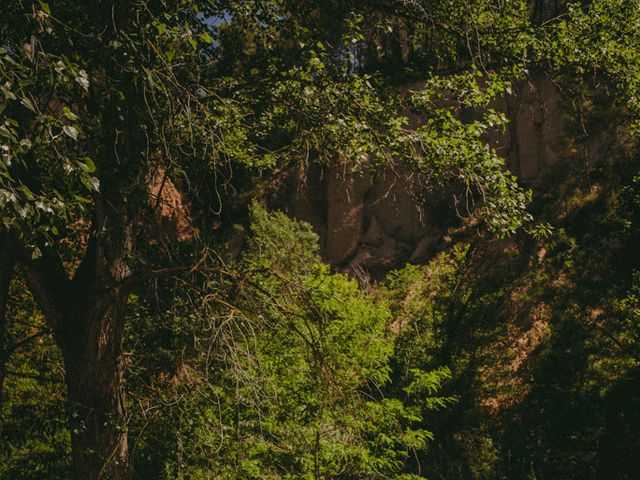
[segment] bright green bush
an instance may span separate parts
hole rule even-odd
[[[165,460],[164,478],[402,478],[409,459],[425,448],[432,435],[423,425],[423,413],[444,403],[436,399],[439,386],[449,375],[444,368],[427,373],[415,368],[399,379],[390,377],[397,333],[393,333],[391,312],[386,300],[363,293],[356,282],[341,274],[333,274],[319,261],[317,239],[308,226],[253,204],[251,212],[251,232],[244,255],[233,268],[234,281],[228,284],[224,302],[208,312],[210,322],[226,322],[230,333],[222,344],[218,339],[195,348],[189,361],[189,373],[178,378],[171,388],[182,392],[176,404],[165,408],[156,421],[158,425],[173,425],[176,433],[152,440],[150,435],[138,445]]]

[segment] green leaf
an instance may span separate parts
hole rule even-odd
[[[63,132],[77,142],[78,138],[78,130],[73,126],[69,125],[65,125],[64,127],[63,125]]]
[[[40,7],[43,11],[49,15],[51,15],[51,11],[49,6],[48,3],[45,2],[41,0],[37,3],[39,3]]]
[[[73,121],[77,120],[79,117],[74,113],[66,106],[63,107],[63,112],[66,118]]]
[[[90,181],[89,177],[82,175],[80,178],[81,182],[87,190],[92,191],[94,190],[92,183]]]
[[[16,96],[13,92],[4,86],[0,86],[0,89],[3,93],[6,98],[12,100],[16,100],[17,97]]]
[[[88,203],[88,204],[92,203],[92,200],[86,198],[78,195],[74,195],[75,200],[76,200],[82,203]]]
[[[30,110],[34,113],[37,113],[37,111],[33,103],[29,98],[25,97],[24,96],[21,100],[21,104]]]
[[[35,196],[31,190],[25,185],[23,185],[22,188],[22,190],[26,198],[30,200],[34,200],[35,198]]]
[[[88,92],[89,84],[89,80],[87,72],[85,70],[81,69],[75,78],[76,82],[81,85],[82,88],[87,92]]]
[[[90,173],[92,173],[96,171],[96,166],[92,159],[89,157],[85,157],[83,158],[85,166],[87,167],[87,171]]]

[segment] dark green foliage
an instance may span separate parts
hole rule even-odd
[[[435,437],[426,476],[433,478],[509,479],[514,478],[635,478],[639,461],[631,452],[638,446],[634,432],[638,427],[637,404],[639,354],[637,284],[640,209],[637,202],[637,184],[631,172],[637,171],[636,153],[629,157],[620,153],[591,173],[590,180],[600,188],[585,186],[580,178],[560,174],[562,190],[548,193],[539,203],[539,216],[557,226],[553,233],[540,243],[519,246],[514,242],[473,242],[472,246],[456,246],[432,261],[428,267],[411,266],[390,275],[388,288],[394,310],[410,325],[398,359],[428,368],[443,363],[451,368],[453,377],[443,394],[457,396],[460,401],[450,407],[433,426]],[[564,202],[564,210],[555,202]]]
[[[7,341],[12,351],[6,364],[2,365],[4,377],[3,393],[0,399],[0,478],[34,480],[45,478],[64,480],[69,477],[69,435],[65,418],[64,372],[60,368],[61,360],[60,355],[31,297],[26,290],[23,280],[18,277],[11,284],[9,299]]]

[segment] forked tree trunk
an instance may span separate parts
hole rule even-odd
[[[8,328],[6,314],[9,290],[10,285],[13,274],[16,261],[11,237],[8,233],[0,229],[0,406],[2,405],[4,393],[4,381],[6,374],[6,364],[9,356],[8,333]]]
[[[28,285],[53,332],[64,358],[70,426],[74,480],[121,480],[129,477],[130,467],[128,455],[124,374],[122,347],[125,326],[125,311],[131,279],[131,272],[127,262],[133,250],[132,227],[138,223],[129,211],[138,209],[122,193],[131,188],[130,179],[138,178],[138,172],[119,169],[94,199],[94,214],[85,252],[72,277],[55,246],[41,246],[42,255],[35,260],[29,255],[26,246],[20,261]]]
[[[28,285],[52,329],[64,359],[71,434],[74,480],[119,480],[127,478],[129,470],[122,350],[126,304],[128,292],[122,283],[127,273],[123,260],[122,249],[115,249],[116,253],[108,255],[92,241],[81,265],[77,270],[73,280],[69,280],[61,260],[54,253],[47,251],[35,262],[23,258],[22,265]]]
[[[125,393],[123,376],[122,345],[124,326],[124,311],[127,293],[117,290],[94,297],[86,302],[87,308],[72,313],[76,318],[66,324],[77,326],[77,330],[72,329],[64,331],[61,343],[65,363],[71,431],[74,479],[79,480],[117,480],[126,478],[129,470],[126,419]]]

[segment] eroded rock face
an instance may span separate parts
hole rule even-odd
[[[293,175],[289,180],[289,187],[279,192],[277,204],[273,206],[312,224],[320,235],[323,256],[338,271],[364,270],[375,277],[408,262],[420,262],[429,259],[447,243],[459,223],[451,193],[441,193],[422,202],[416,199],[420,182],[389,173],[348,174],[342,169],[319,169],[302,182]],[[534,75],[514,86],[513,93],[494,102],[491,108],[505,113],[509,121],[505,129],[487,134],[486,142],[505,160],[505,166],[518,177],[523,186],[534,189],[534,199],[558,186],[559,178],[569,175],[589,185],[589,175],[599,163],[633,145],[622,126],[609,125],[612,107],[605,91],[600,95],[597,90],[592,97],[584,100],[595,106],[596,117],[585,123],[581,105],[575,105],[564,100],[557,86],[543,75]],[[419,123],[419,118],[412,118],[412,122]],[[608,116],[600,118],[598,111]]]
[[[338,270],[353,270],[361,268],[373,273],[387,271],[397,265],[400,260],[423,256],[431,242],[433,229],[428,226],[424,208],[420,208],[410,189],[406,180],[390,173],[373,174],[369,172],[350,174],[339,168],[325,170],[306,179],[302,189],[295,178],[291,179],[283,198],[274,206],[297,218],[311,223],[319,234],[321,239],[323,255]]]
[[[326,241],[324,246],[324,250],[327,256],[335,264],[339,265],[349,261],[356,253],[362,242],[365,220],[365,196],[372,183],[368,176],[350,175],[341,175],[334,171],[330,171],[326,190],[327,200],[327,215],[326,219],[327,229]]]
[[[350,271],[364,269],[373,274],[383,273],[408,261],[419,262],[432,256],[447,238],[448,228],[457,221],[451,195],[442,195],[419,205],[409,186],[409,182],[389,172],[375,174],[350,174],[339,168],[325,170],[310,176],[302,184],[293,176],[287,189],[280,192],[276,207],[299,219],[310,222],[320,235],[324,257],[338,270]],[[491,108],[505,113],[510,120],[505,131],[496,131],[487,136],[487,141],[505,160],[506,167],[518,177],[521,183],[539,193],[550,187],[549,175],[556,167],[563,168],[564,163],[590,152],[586,161],[595,163],[599,157],[607,156],[605,144],[600,135],[590,133],[587,149],[578,148],[575,130],[576,120],[568,114],[558,89],[552,81],[541,76],[534,76],[516,85],[510,96],[495,101]]]
[[[545,172],[559,161],[567,144],[566,139],[564,115],[560,107],[560,97],[557,89],[550,80],[542,78],[536,81],[530,80],[523,82],[513,95],[507,101],[507,111],[510,121],[507,144],[509,148],[504,152],[508,167],[525,183],[536,185],[543,183]]]
[[[179,240],[183,241],[191,239],[198,234],[197,229],[193,226],[191,214],[187,203],[182,193],[178,191],[171,179],[167,174],[166,169],[157,163],[150,170],[147,181],[147,185],[151,206],[155,214],[154,220],[165,228],[158,228],[157,231],[169,232]]]

